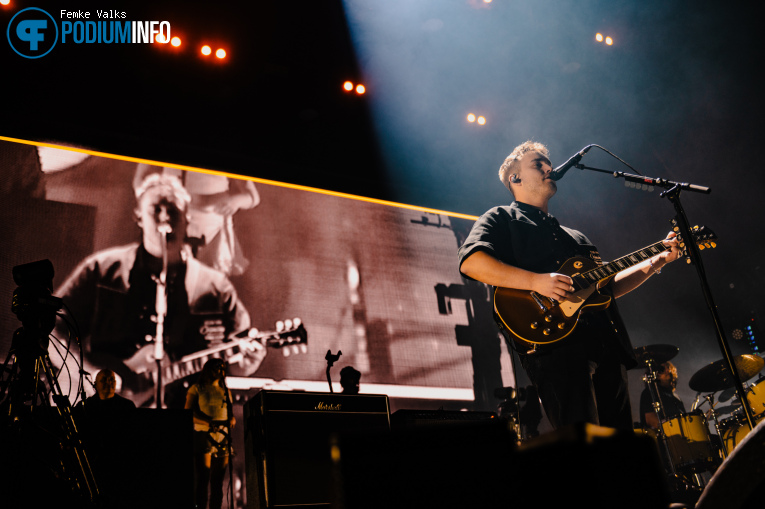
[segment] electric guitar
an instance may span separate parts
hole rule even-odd
[[[494,294],[494,306],[500,327],[505,329],[520,348],[525,349],[526,353],[533,353],[539,346],[552,344],[565,338],[573,331],[578,323],[581,312],[587,310],[602,310],[610,305],[611,297],[597,291],[618,273],[654,256],[670,249],[660,241],[602,266],[587,257],[573,257],[566,261],[557,272],[571,277],[575,290],[573,294],[559,302],[532,291],[497,287]],[[700,249],[716,247],[716,235],[705,227],[694,227],[692,231],[694,240]],[[687,248],[679,237],[680,250],[687,256]]]
[[[213,358],[220,358],[231,364],[246,363],[248,352],[253,352],[263,344],[267,347],[278,349],[287,349],[287,352],[304,353],[307,349],[307,332],[300,318],[277,323],[277,330],[261,332],[256,329],[250,329],[235,336],[233,340],[185,356],[173,362],[166,355],[161,363],[163,388],[175,381],[200,372],[207,361]],[[104,366],[114,371],[122,380],[121,394],[134,402],[139,407],[156,396],[157,370],[157,363],[154,357],[154,344],[147,344],[129,358],[118,362],[113,359]]]

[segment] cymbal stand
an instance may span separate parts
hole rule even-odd
[[[666,421],[666,416],[662,405],[657,382],[657,374],[654,368],[654,360],[649,358],[646,361],[647,370],[642,380],[645,382],[652,400],[652,407],[659,420],[659,425],[656,431],[658,438],[664,449],[666,457],[668,461],[671,475],[676,475],[676,468],[674,464],[665,433],[663,429],[662,423]]]
[[[714,427],[721,442],[724,456],[727,457],[728,454],[727,447],[724,440],[722,440],[722,434],[720,428],[718,417],[718,412],[715,410],[714,393],[710,393],[702,398],[710,404],[710,414],[714,422]],[[699,393],[692,407],[692,411],[698,409],[702,404],[697,404],[699,400],[700,393]]]

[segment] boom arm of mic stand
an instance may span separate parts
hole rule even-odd
[[[712,317],[719,346],[726,364],[731,374],[750,429],[754,429],[755,423],[750,405],[745,397],[742,383],[735,367],[732,354],[727,340],[724,334],[720,320],[705,273],[699,250],[693,238],[690,226],[680,201],[680,193],[683,189],[707,194],[711,193],[711,188],[687,183],[679,183],[663,179],[618,172],[610,172],[606,170],[576,164],[577,168],[612,174],[616,178],[623,178],[628,181],[667,189],[659,196],[668,198],[673,204],[677,213],[676,218],[678,222],[679,233],[684,237],[690,260],[695,265],[706,303]]]
[[[707,194],[711,194],[711,188],[703,186],[687,183],[680,183],[664,179],[632,174],[628,173],[607,170],[591,167],[582,164],[578,164],[573,166],[581,170],[587,170],[610,174],[615,178],[623,178],[625,181],[668,189],[677,188]]]

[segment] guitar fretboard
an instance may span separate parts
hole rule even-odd
[[[587,280],[590,284],[599,282],[612,276],[645,260],[670,249],[661,241],[634,252],[609,263],[582,273],[580,276]]]

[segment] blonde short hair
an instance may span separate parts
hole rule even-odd
[[[501,181],[508,189],[512,191],[509,184],[510,175],[514,172],[518,161],[528,152],[534,151],[540,153],[549,159],[549,151],[546,146],[541,143],[529,140],[514,148],[512,152],[506,157],[499,169],[499,177]]]
[[[191,200],[190,195],[183,186],[179,178],[174,176],[157,173],[151,173],[146,176],[134,190],[137,202],[140,202],[144,194],[150,189],[157,187],[163,187],[172,195],[177,205],[184,211],[186,211]]]

